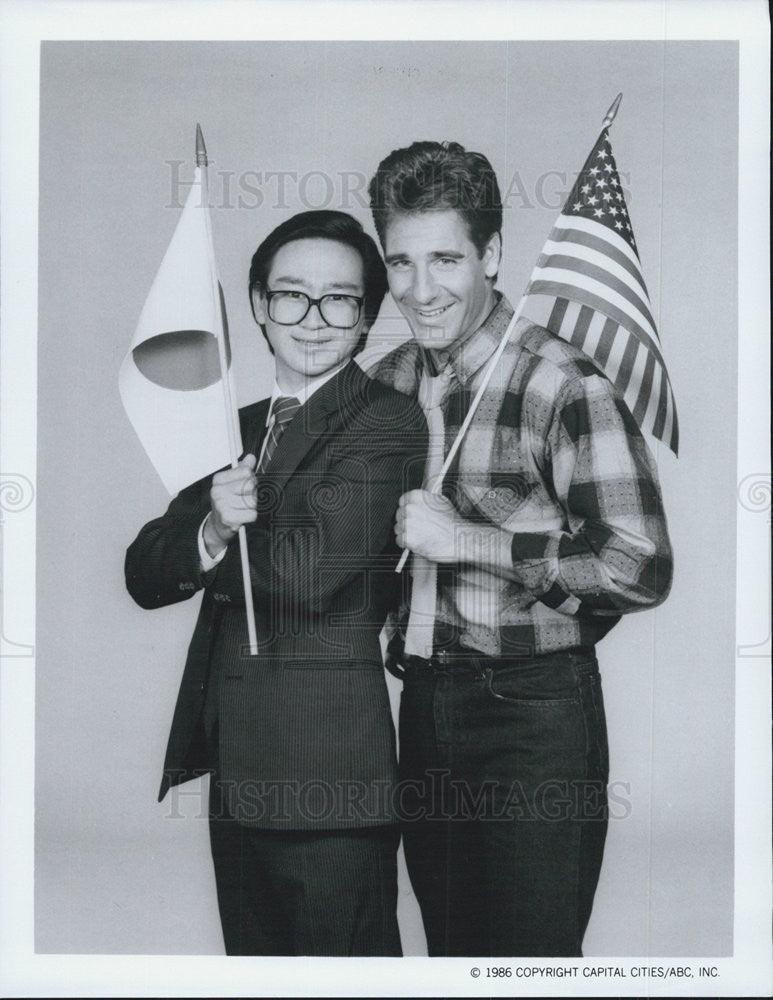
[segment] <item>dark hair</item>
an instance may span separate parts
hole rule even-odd
[[[351,247],[358,252],[362,261],[364,289],[363,311],[366,323],[353,353],[357,353],[364,348],[369,327],[376,319],[387,288],[386,270],[376,243],[363,229],[360,223],[347,213],[330,210],[314,210],[297,214],[276,227],[262,242],[253,255],[249,273],[249,293],[251,306],[255,315],[252,297],[254,287],[265,291],[274,256],[282,247],[297,240],[319,238],[332,240]],[[265,327],[260,324],[264,337],[268,339]]]
[[[481,256],[493,235],[502,229],[502,201],[496,176],[488,159],[481,153],[467,151],[460,143],[424,141],[391,152],[380,164],[368,187],[375,226],[383,248],[387,223],[394,214],[434,211],[449,209],[456,210],[466,222],[470,238]]]

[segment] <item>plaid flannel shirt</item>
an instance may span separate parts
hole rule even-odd
[[[657,606],[667,597],[672,577],[672,555],[656,470],[649,449],[625,404],[617,397],[610,382],[581,350],[521,317],[486,390],[442,489],[465,520],[498,526],[512,533],[512,569],[505,577],[480,565],[439,566],[435,646],[442,646],[441,634],[450,633],[464,646],[492,656],[527,656],[597,642],[626,612]],[[484,372],[514,312],[507,299],[502,296],[483,324],[448,357],[456,377],[445,406],[447,454]],[[423,366],[422,351],[412,339],[383,358],[369,374],[409,395],[416,396]],[[408,620],[405,606],[400,612],[400,623]]]

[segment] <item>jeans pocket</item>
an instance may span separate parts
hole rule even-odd
[[[577,683],[573,672],[570,667],[559,665],[553,668],[546,667],[510,668],[495,670],[489,667],[483,670],[487,693],[497,701],[505,702],[539,704],[553,704],[561,702],[577,702],[579,695]]]
[[[532,691],[524,691],[520,678],[508,677],[508,671],[495,672],[485,670],[485,683],[490,713],[497,728],[503,727],[520,746],[568,751],[572,754],[584,755],[586,747],[586,732],[581,699],[578,691],[547,691],[538,696]]]

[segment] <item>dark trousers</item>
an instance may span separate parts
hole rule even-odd
[[[579,956],[599,875],[607,826],[608,750],[599,671],[592,649],[505,661],[486,657],[454,660],[452,666],[407,670],[402,698],[400,726],[403,832],[407,867],[422,911],[430,956]]]
[[[398,956],[402,955],[396,915],[397,891],[396,855],[399,839],[398,825],[329,831],[277,831],[244,826],[227,814],[221,788],[213,774],[210,787],[210,840],[215,872],[219,908],[227,955]]]

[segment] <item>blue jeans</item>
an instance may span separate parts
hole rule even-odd
[[[600,679],[593,649],[580,648],[526,659],[456,656],[447,664],[407,669],[400,710],[401,806],[407,867],[422,911],[430,956],[579,956],[600,871],[607,825],[608,748]]]

